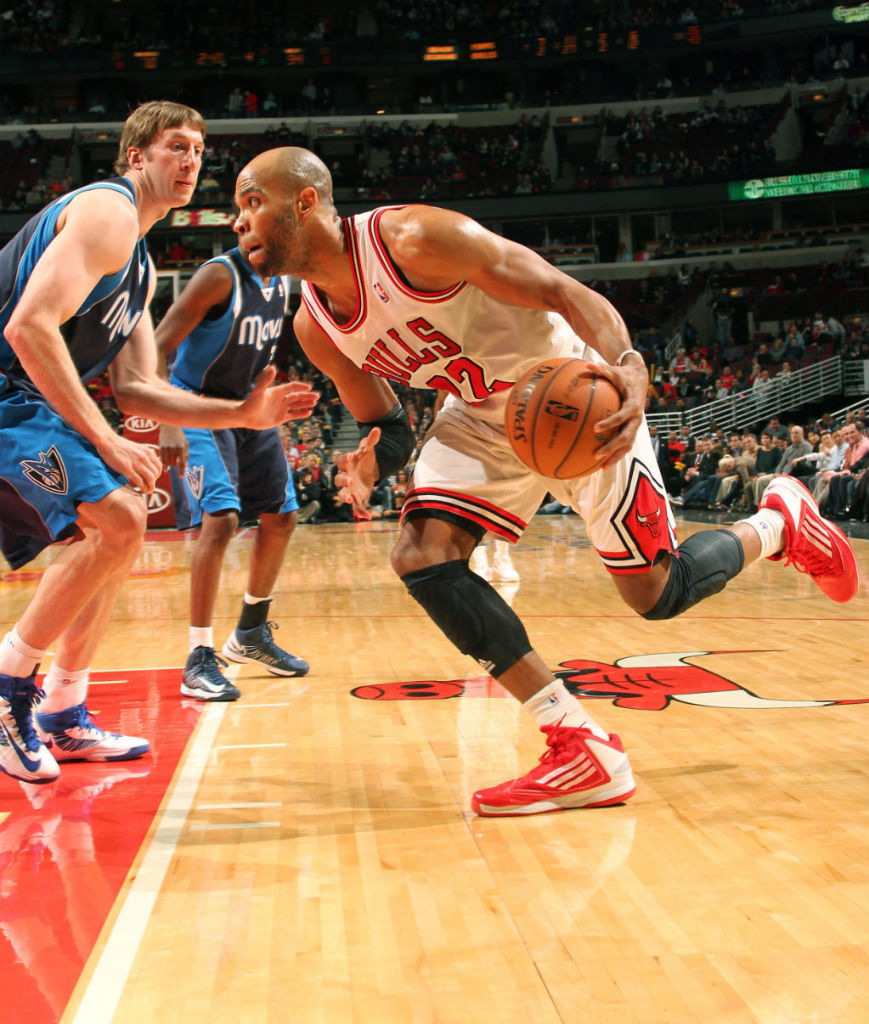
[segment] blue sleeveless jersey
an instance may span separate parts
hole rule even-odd
[[[284,313],[289,292],[289,277],[272,277],[267,284],[261,280],[235,248],[207,262],[221,262],[229,268],[233,279],[233,288],[228,307],[221,316],[211,320],[205,318],[177,348],[170,379],[174,385],[212,397],[229,398],[244,398],[250,393],[254,379],[272,360],[283,326]]]
[[[146,305],[150,275],[147,246],[144,239],[140,239],[127,264],[120,272],[102,278],[73,317],[60,327],[79,377],[84,382],[100,375],[113,360],[142,316]],[[97,189],[110,189],[125,195],[135,206],[135,195],[132,183],[125,177],[98,182],[77,189],[57,199],[31,218],[0,252],[0,371],[14,378],[27,379],[12,349],[2,334],[38,261],[54,238],[57,220],[65,206],[79,194]]]

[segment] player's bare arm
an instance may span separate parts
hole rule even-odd
[[[206,264],[194,273],[179,296],[173,303],[155,330],[155,338],[157,349],[157,370],[161,378],[168,380],[168,360],[172,353],[213,310],[224,310],[231,297],[233,284],[231,271],[222,262]],[[159,440],[160,456],[164,467],[175,466],[182,472],[186,464],[188,444],[182,429],[175,425],[161,424]]]
[[[122,270],[133,252],[138,235],[138,223],[135,210],[129,200],[116,193],[100,190],[81,194],[71,201],[60,217],[56,237],[37,263],[4,332],[23,368],[38,389],[71,426],[98,447],[114,436],[112,430],[83,387],[60,331],[60,326],[73,317],[102,277]]]
[[[267,429],[279,425],[289,419],[308,418],[320,397],[307,383],[296,381],[271,387],[276,369],[270,365],[259,375],[249,396],[241,401],[200,396],[171,385],[157,373],[157,355],[151,318],[147,309],[109,369],[111,384],[119,406],[126,414],[146,416],[173,425],[211,429],[246,427],[252,429]]]
[[[534,251],[498,236],[462,214],[430,207],[414,206],[384,213],[380,222],[384,240],[398,266],[414,287],[424,291],[440,291],[464,279],[506,303],[560,313],[583,340],[594,348],[608,361],[602,372],[617,386],[623,400],[620,410],[597,426],[602,434],[615,434],[600,450],[612,463],[628,450],[641,423],[648,386],[648,374],[641,357],[628,357],[620,367],[614,365],[619,356],[631,347],[630,336],[621,315],[607,299],[547,263]]]
[[[165,369],[169,357],[192,331],[217,307],[222,312],[226,307],[232,293],[232,274],[228,267],[219,261],[201,266],[187,283],[179,296],[172,304],[154,332],[158,355],[158,366],[162,374],[168,379]]]
[[[297,339],[311,362],[332,380],[343,403],[358,422],[370,424],[389,415],[396,407],[397,397],[386,380],[363,371],[336,349],[331,341],[311,318],[303,304],[295,315],[293,326]],[[335,461],[340,471],[335,478],[339,499],[351,504],[355,515],[370,519],[369,503],[371,491],[382,474],[376,458],[375,447],[380,438],[381,430],[375,426],[354,451],[343,454]]]
[[[363,371],[337,349],[329,338],[311,318],[303,304],[295,315],[293,322],[294,332],[305,353],[312,363],[333,381],[343,403],[358,422],[369,423],[385,417],[395,406],[398,398],[385,379]]]

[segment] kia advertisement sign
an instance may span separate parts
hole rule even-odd
[[[155,421],[148,418],[137,416],[130,416],[125,418],[125,436],[140,435],[135,438],[141,440],[141,435],[154,435],[156,441],[159,430],[159,424]]]
[[[171,498],[171,485],[168,472],[164,470],[158,478],[154,491],[148,497],[148,528],[175,526],[174,511]],[[159,424],[151,419],[139,416],[126,416],[124,420],[124,436],[129,439],[149,446],[159,455]]]

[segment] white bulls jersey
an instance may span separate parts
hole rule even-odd
[[[441,293],[419,292],[410,287],[392,262],[379,232],[381,214],[392,208],[386,207],[345,219],[344,226],[349,256],[356,276],[357,307],[353,318],[339,325],[310,283],[302,281],[302,297],[308,312],[344,355],[367,371],[414,388],[447,391],[471,405],[483,404],[487,420],[501,422],[504,401],[491,399],[510,388],[526,370],[546,358],[577,354],[581,343],[564,319],[557,314],[505,304],[469,283],[461,281]],[[589,350],[582,358],[596,358]]]
[[[344,220],[348,253],[356,276],[357,306],[349,322],[338,324],[311,284],[302,281],[302,298],[310,315],[343,354],[365,370],[413,388],[443,390],[451,393],[430,429],[413,469],[412,485],[402,507],[402,518],[433,515],[466,522],[515,542],[549,491],[584,517],[588,536],[611,573],[646,572],[661,550],[675,550],[675,526],[646,427],[640,427],[631,452],[613,467],[576,480],[550,480],[533,473],[514,456],[502,424],[507,391],[525,371],[546,358],[570,356],[603,363],[603,358],[577,336],[559,314],[509,305],[462,280],[441,293],[418,292],[409,286],[391,260],[379,232],[379,220],[388,207]]]

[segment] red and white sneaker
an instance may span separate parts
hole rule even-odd
[[[606,741],[584,727],[565,727],[555,725],[542,727],[549,750],[540,758],[540,763],[525,776],[475,793],[472,799],[472,809],[481,816],[526,815],[573,808],[605,806],[625,802],[636,790],[629,761],[618,736],[611,734]]]
[[[809,490],[794,477],[778,475],[770,482],[759,504],[759,508],[770,508],[782,514],[785,520],[785,544],[782,552],[770,556],[771,560],[787,559],[786,564],[793,564],[798,571],[808,574],[824,593],[835,602],[846,603],[856,595],[859,585],[859,575],[856,558],[849,542],[841,529],[821,516],[818,506]]]

